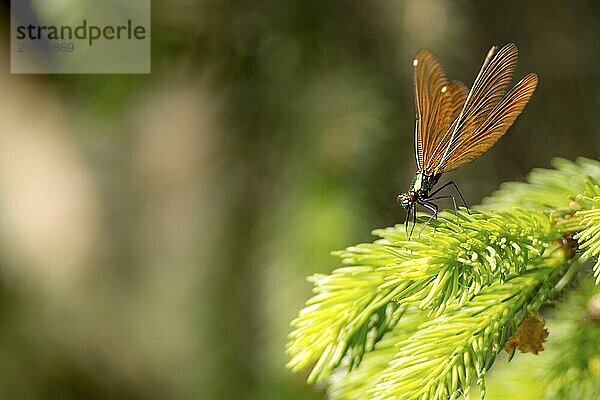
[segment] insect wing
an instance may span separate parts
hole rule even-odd
[[[448,123],[448,127],[444,133],[435,136],[437,143],[433,146],[428,147],[427,151],[424,156],[423,169],[427,175],[433,175],[437,172],[431,167],[440,164],[444,153],[450,143],[451,135],[450,131],[451,125],[450,126],[451,121],[456,121],[457,118],[462,109],[468,94],[468,90],[462,82],[458,81],[451,81],[447,89],[448,94],[450,98],[449,113],[450,117]]]
[[[526,106],[537,86],[538,79],[535,74],[529,74],[515,85],[509,92],[492,111],[485,121],[476,130],[474,134],[453,150],[452,155],[447,161],[445,168],[448,171],[470,162],[476,159],[492,147],[514,122]]]
[[[499,110],[510,108],[511,100],[505,97],[506,91],[516,67],[518,52],[516,45],[508,44],[498,51],[494,46],[489,52],[477,77],[457,117],[453,121],[447,132],[440,138],[439,145],[423,168],[429,174],[446,172],[471,161],[483,153],[493,145],[498,138],[504,134],[510,125],[500,124],[507,127],[503,131],[495,129],[492,134],[489,128],[495,127],[491,119],[497,120]],[[475,143],[479,144],[476,150],[468,151]],[[474,157],[463,158],[467,154]],[[531,84],[531,79],[527,79],[527,83]]]
[[[421,49],[413,61],[414,71],[414,86],[416,115],[415,138],[415,156],[419,170],[427,164],[434,149],[441,137],[447,130],[451,122],[453,108],[455,107],[453,96],[449,90],[450,85],[443,69],[433,54],[426,49]]]

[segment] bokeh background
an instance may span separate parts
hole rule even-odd
[[[286,372],[284,348],[289,323],[311,293],[304,276],[336,267],[329,251],[371,239],[370,230],[404,221],[403,211],[394,203],[395,195],[408,187],[414,173],[413,144],[414,112],[412,88],[412,57],[422,46],[434,50],[449,75],[470,84],[491,44],[517,43],[521,53],[516,78],[534,70],[541,82],[530,104],[505,138],[477,162],[449,174],[460,186],[469,204],[475,205],[505,180],[522,180],[533,167],[549,167],[552,157],[600,156],[600,48],[600,3],[593,1],[503,1],[289,0],[285,1],[165,0],[152,2],[152,74],[143,75],[9,75],[9,1],[0,2],[0,248],[0,399],[320,399],[323,390],[305,385],[305,375]],[[30,2],[33,12],[42,2]],[[507,382],[496,390],[511,389]]]

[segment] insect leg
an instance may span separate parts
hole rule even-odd
[[[413,211],[409,208],[407,211],[405,222],[405,233],[408,241],[410,238],[409,234],[408,229],[410,219],[411,211]]]
[[[429,197],[425,199],[424,200],[424,201],[428,201],[440,199],[445,199],[449,198],[452,200],[457,220],[457,224],[460,225],[459,219],[458,216],[458,209],[456,201],[454,195],[445,195],[443,196],[439,196]]]
[[[430,202],[427,201],[431,199],[426,199],[423,201],[418,202],[418,203],[432,212],[432,214],[427,221],[420,230],[418,235],[420,238],[420,235],[425,228],[430,222],[431,220],[435,218],[437,219],[439,208],[437,204]]]
[[[431,197],[438,193],[442,190],[449,186],[453,186],[456,191],[459,195],[463,203],[463,204],[467,210],[468,214],[470,214],[470,211],[463,196],[458,187],[455,183],[454,181],[449,181],[436,190],[430,194],[430,198]]]
[[[408,240],[410,240],[410,236],[411,237],[415,227],[416,223],[416,206],[415,204],[412,208],[413,214],[412,225],[412,229],[411,227],[410,233],[408,237]]]

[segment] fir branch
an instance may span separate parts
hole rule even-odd
[[[424,231],[420,238],[407,241],[403,226],[375,231],[383,239],[372,244],[362,244],[334,254],[343,258],[343,263],[353,265],[335,270],[331,275],[316,275],[312,277],[315,295],[292,323],[294,330],[290,335],[287,350],[291,357],[288,367],[294,370],[302,369],[315,362],[308,381],[315,382],[329,376],[347,354],[353,360],[347,364],[352,368],[358,365],[364,353],[371,350],[386,332],[394,326],[403,310],[417,302],[419,307],[440,314],[452,304],[462,304],[477,294],[483,288],[497,281],[501,283],[525,272],[527,265],[539,263],[545,256],[545,250],[562,235],[548,215],[516,209],[510,212],[475,213],[471,215],[460,213],[461,225],[457,225],[454,214],[444,213]]]
[[[315,275],[309,279],[314,283],[314,297],[307,302],[306,306],[292,323],[295,329],[290,335],[287,351],[291,356],[288,367],[295,371],[305,368],[312,363],[316,363],[309,377],[309,382],[315,382],[326,377],[338,366],[345,355],[350,350],[354,360],[351,365],[358,364],[364,352],[374,345],[381,337],[383,333],[394,325],[401,311],[392,300],[397,295],[392,288],[381,290],[376,289],[384,282],[385,275],[374,266],[389,263],[394,259],[384,248],[389,242],[383,240],[370,244],[364,244],[349,248],[340,254],[344,259],[344,263],[354,263],[351,267],[339,268],[330,275]]]
[[[379,269],[387,273],[384,284],[378,289],[403,285],[404,291],[395,300],[401,303],[419,302],[419,308],[431,309],[437,314],[443,313],[445,307],[456,303],[460,305],[475,295],[483,288],[496,281],[503,282],[524,272],[527,265],[541,262],[545,249],[562,236],[549,214],[532,212],[527,210],[514,209],[509,212],[495,212],[466,214],[460,213],[460,225],[455,224],[451,214],[446,214],[431,223],[417,240],[410,241],[400,240],[387,247],[398,258],[393,262]]]
[[[528,312],[535,312],[549,298],[555,285],[560,281],[570,265],[562,256],[547,259],[543,264],[530,268],[528,272],[505,283],[497,282],[481,291],[478,295],[461,307],[448,311],[442,315],[423,324],[413,336],[396,344],[400,350],[392,359],[388,368],[381,373],[379,383],[370,390],[373,399],[422,399],[426,398],[430,400],[456,398],[475,378],[480,385],[483,392],[483,376],[491,366],[496,356],[503,348],[504,342]]]
[[[335,371],[329,393],[335,399],[364,398],[365,389],[375,399],[415,399],[454,398],[475,380],[483,386],[483,377],[510,334],[528,313],[538,310],[548,299],[554,296],[575,276],[580,265],[574,249],[579,245],[584,257],[597,256],[600,251],[600,187],[600,162],[580,158],[575,164],[561,159],[555,161],[556,170],[534,170],[527,184],[505,184],[478,213],[443,213],[411,241],[407,241],[403,226],[398,226],[374,231],[381,239],[369,244],[361,244],[335,253],[345,266],[328,275],[316,275],[311,278],[315,294],[293,322],[287,350],[290,356],[289,369],[298,370],[313,365],[308,382],[316,382],[330,376],[340,364],[350,372]]]
[[[586,183],[590,180],[600,183],[600,165],[598,161],[580,157],[574,162],[556,157],[552,162],[553,169],[535,169],[527,176],[527,182],[507,182],[502,184],[498,190],[493,193],[491,197],[483,199],[483,206],[478,207],[483,210],[509,210],[515,207],[520,207],[535,210],[544,210],[548,211],[568,209],[572,201],[580,194],[584,193],[586,189]]]
[[[578,248],[583,251],[582,261],[600,255],[600,186],[589,177],[585,182],[585,188],[580,195],[576,196],[576,203],[570,207],[577,209],[571,217],[562,221],[561,226],[563,230],[577,232],[574,238],[578,243]],[[596,279],[596,284],[600,284],[600,256],[596,261],[593,271]]]
[[[426,313],[416,309],[409,309],[403,314],[402,323],[398,324],[376,344],[371,352],[365,354],[365,358],[361,363],[359,368],[352,370],[345,368],[338,368],[331,377],[329,381],[328,393],[328,398],[336,400],[356,400],[363,399],[368,388],[375,386],[380,378],[380,373],[389,366],[389,362],[398,350],[395,343],[407,339],[415,333],[420,325],[428,319]]]
[[[593,257],[597,257],[600,253],[600,196],[592,198],[585,198],[592,203],[592,208],[585,210],[578,211],[575,215],[581,219],[581,224],[584,228],[574,238],[580,243],[579,248],[584,251],[581,258],[585,259]],[[593,269],[596,280],[596,284],[600,284],[600,258],[598,258]]]

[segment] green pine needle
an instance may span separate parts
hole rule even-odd
[[[397,324],[389,334],[384,336],[381,341],[377,343],[372,351],[366,354],[359,368],[349,371],[344,368],[338,368],[331,377],[328,392],[328,397],[332,399],[341,400],[350,400],[363,398],[368,389],[373,387],[378,383],[381,372],[389,366],[389,362],[398,351],[395,343],[409,338],[416,332],[420,325],[428,319],[426,313],[417,311],[417,309],[408,310],[403,316],[401,324]]]

